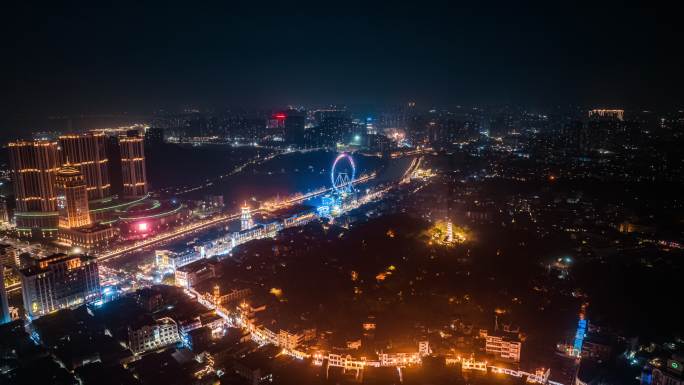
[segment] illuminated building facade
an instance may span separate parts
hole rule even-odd
[[[131,135],[129,136],[123,136],[119,138],[119,142],[121,158],[121,166],[123,182],[123,195],[126,197],[141,197],[146,195],[148,191],[145,163],[144,146],[144,142],[143,138],[137,135]]]
[[[20,236],[47,238],[57,235],[58,218],[57,205],[57,197],[55,185],[55,178],[59,163],[58,146],[56,142],[40,141],[17,141],[9,144],[10,171],[13,182],[16,202],[15,218],[18,232]]]
[[[583,344],[587,329],[588,325],[588,322],[586,318],[586,309],[588,305],[585,302],[581,307],[577,328],[573,345],[573,355],[579,358],[582,352]]]
[[[521,345],[520,341],[511,337],[500,335],[490,335],[492,334],[486,336],[486,342],[485,349],[486,353],[494,355],[498,359],[502,359],[507,361],[520,362]]]
[[[10,223],[9,210],[8,208],[6,199],[2,196],[0,196],[0,225],[6,225]]]
[[[306,224],[314,220],[319,219],[315,211],[310,210],[299,214],[297,214],[283,219],[283,228],[287,228],[305,225]]]
[[[44,258],[33,257],[29,267],[20,270],[23,303],[28,318],[33,319],[58,310],[77,306],[97,300],[100,296],[100,286],[99,281],[97,259],[91,256],[79,255],[68,255],[60,253]]]
[[[274,137],[280,138],[281,142],[283,140],[284,132],[284,125],[286,114],[282,112],[279,112],[272,115],[270,119],[267,122],[267,130],[268,134]]]
[[[248,242],[252,240],[260,239],[268,237],[275,237],[276,233],[283,227],[278,223],[270,223],[266,224],[262,224],[258,225],[246,230],[242,230],[231,234],[231,248],[241,244]]]
[[[167,250],[155,250],[155,265],[159,270],[170,271],[175,271],[179,268],[204,258],[201,252],[193,251],[177,253]]]
[[[152,325],[145,325],[139,328],[129,330],[129,348],[133,353],[138,354],[157,349],[180,341],[178,326],[174,320],[168,317],[165,317],[158,320]]]
[[[593,119],[604,119],[624,121],[624,110],[620,109],[594,109],[589,111],[588,116]]]
[[[171,260],[171,256],[175,254],[175,253],[169,250],[155,250],[155,265],[158,269],[163,270],[173,269]]]
[[[178,202],[167,200],[146,199],[119,209],[115,214],[118,218],[118,226],[123,237],[129,239],[138,239],[147,237],[157,232],[182,223],[189,215],[189,211],[186,206]]]
[[[175,285],[186,288],[190,288],[197,284],[206,280],[217,276],[216,272],[219,267],[218,262],[211,260],[202,259],[184,266],[176,269],[175,274]]]
[[[11,319],[9,309],[7,294],[4,283],[4,266],[0,265],[0,325],[5,323],[10,322]]]
[[[76,228],[90,225],[91,223],[89,212],[87,186],[83,174],[77,169],[68,164],[59,169],[56,175],[56,185],[58,197],[59,223],[59,228]]]
[[[109,225],[101,224],[95,224],[93,225],[76,228],[60,228],[58,239],[61,243],[74,247],[79,247],[88,250],[93,250],[100,249],[108,245],[118,234],[118,229]]]
[[[367,117],[369,118],[366,118],[366,133],[369,135],[376,135],[379,133],[378,132],[374,124],[373,125],[373,120],[371,117]]]
[[[247,230],[255,226],[251,216],[251,212],[250,208],[246,205],[241,208],[241,230]]]
[[[88,199],[92,200],[105,198],[111,196],[111,187],[108,166],[109,161],[107,154],[107,139],[104,133],[97,133],[92,132],[78,135],[65,135],[59,137],[59,143],[61,148],[63,163],[68,163],[73,167],[78,169],[83,176],[87,187]]]
[[[20,262],[18,256],[17,250],[14,246],[7,244],[0,244],[0,265],[3,266],[13,268],[20,266]]]

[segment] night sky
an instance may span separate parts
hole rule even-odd
[[[2,76],[2,114],[31,114],[148,112],[155,109],[200,106],[280,106],[288,104],[392,104],[414,100],[423,105],[443,106],[508,103],[541,106],[568,104],[666,109],[683,107],[683,88],[680,14],[677,10],[592,4],[563,6],[543,3],[533,5],[471,8],[421,2],[370,7],[338,2],[320,2],[313,8],[277,6],[239,7],[228,1],[211,5],[183,1],[182,5],[117,3],[117,7],[101,7],[92,2],[86,7],[4,5]]]

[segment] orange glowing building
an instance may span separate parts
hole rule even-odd
[[[79,170],[67,163],[67,165],[59,169],[56,175],[56,186],[58,194],[59,224],[59,228],[76,228],[90,225],[91,223],[89,212],[87,187],[83,176]]]
[[[32,237],[49,238],[56,235],[58,222],[57,201],[57,195],[55,185],[55,178],[59,165],[58,147],[56,142],[44,141],[17,141],[9,144],[9,155],[11,176],[13,181],[16,203],[15,219],[19,235]]]
[[[79,170],[83,176],[87,187],[88,199],[93,200],[106,198],[111,195],[111,187],[109,173],[109,160],[106,152],[107,138],[104,133],[90,132],[88,133],[73,135],[64,135],[59,137],[59,142],[62,153],[62,159],[63,163],[69,162],[71,166]]]
[[[148,191],[145,164],[144,145],[144,141],[142,137],[138,135],[128,135],[119,138],[119,142],[121,157],[121,164],[123,183],[123,195],[126,197],[141,197],[146,195]]]

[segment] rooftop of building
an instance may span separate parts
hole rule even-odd
[[[144,199],[117,209],[119,213],[121,220],[126,221],[133,221],[157,218],[173,214],[179,211],[185,206],[179,202],[174,200]]]
[[[117,210],[125,210],[125,208],[148,199],[150,197],[146,195],[147,196],[142,197],[133,199],[123,199],[116,195],[104,198],[92,201],[89,202],[90,208],[90,212],[99,212]]]
[[[87,132],[75,133],[67,134],[59,136],[59,139],[74,139],[88,137],[98,137],[106,135],[103,132],[99,131],[85,131]]]
[[[59,177],[60,176],[72,176],[81,175],[81,172],[76,168],[75,168],[68,163],[63,166],[59,168],[57,172]]]
[[[206,268],[212,267],[216,267],[220,265],[220,262],[211,257],[206,259],[202,259],[183,266],[177,269],[177,271],[185,272],[187,273],[196,272]]]
[[[294,314],[285,307],[274,301],[269,301],[265,310],[256,313],[256,318],[259,324],[260,324],[274,332],[278,332],[281,330],[287,331],[289,333],[300,333],[306,330],[315,328],[315,323],[303,314]]]
[[[250,353],[239,359],[237,361],[238,364],[252,371],[260,369],[263,370],[270,368],[272,364],[273,359],[280,353],[280,349],[275,346],[271,345],[266,345],[258,350]]]
[[[140,380],[143,383],[152,385],[153,384],[177,385],[192,383],[191,375],[192,371],[184,370],[183,366],[179,363],[173,355],[174,349],[168,349],[162,352],[149,354],[144,356],[139,360],[128,365]]]
[[[20,270],[20,273],[25,276],[32,276],[49,270],[51,266],[62,263],[67,263],[69,268],[75,268],[98,261],[95,257],[81,254],[73,254],[57,253],[46,257],[42,257],[33,255],[31,256],[32,262],[31,260],[32,265],[26,268]]]
[[[41,346],[37,345],[29,338],[29,334],[27,333],[22,320],[17,320],[0,325],[0,352],[5,358],[9,358],[13,356],[21,360],[30,360],[45,354],[44,350]]]
[[[497,331],[488,332],[488,336],[501,338],[503,341],[512,342],[521,342],[518,333],[499,331],[501,330]]]
[[[76,233],[91,234],[100,232],[112,229],[110,225],[102,223],[93,223],[89,225],[76,228],[69,228],[67,229],[63,228],[59,230],[72,232]]]
[[[11,142],[7,145],[11,147],[28,146],[48,146],[52,145],[56,146],[58,142],[46,140],[16,140],[18,141]]]
[[[269,213],[264,219],[265,222],[269,222],[280,219],[280,220],[285,219],[291,217],[295,215],[301,215],[305,214],[309,212],[315,212],[315,207],[310,205],[300,204],[295,205],[279,209]]]
[[[139,383],[135,378],[132,373],[120,365],[106,365],[100,362],[96,362],[77,368],[75,372],[84,385],[98,385],[107,384],[130,385],[138,385]]]
[[[200,315],[200,319],[202,324],[205,325],[219,320],[223,318],[222,317],[215,313],[211,312],[212,313],[207,313]]]

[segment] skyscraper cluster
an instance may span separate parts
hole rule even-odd
[[[148,190],[145,167],[144,140],[137,132],[130,132],[118,138],[114,138],[116,146],[107,146],[112,139],[100,132],[89,132],[81,134],[73,134],[60,136],[58,141],[18,141],[9,144],[10,166],[16,201],[15,219],[18,233],[22,236],[41,238],[54,238],[61,229],[72,229],[88,226],[92,223],[89,211],[89,202],[109,198],[120,191],[123,197],[134,198],[145,196]],[[121,164],[122,185],[118,190],[112,183],[112,175],[118,173],[111,164]],[[119,157],[120,161],[110,161],[112,157]]]

